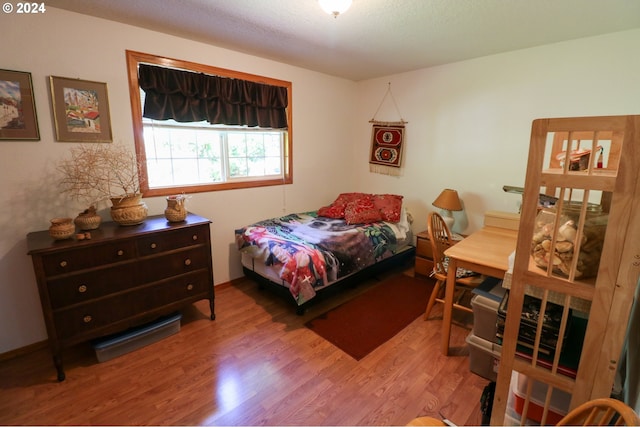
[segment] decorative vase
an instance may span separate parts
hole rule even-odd
[[[93,230],[99,228],[101,221],[101,217],[97,214],[96,209],[93,205],[87,209],[79,214],[74,220],[75,225],[82,231],[86,231]]]
[[[169,222],[180,222],[185,220],[187,215],[187,211],[185,207],[185,202],[186,198],[181,195],[168,196],[166,199],[167,201],[167,207],[164,212],[165,216]]]
[[[121,225],[136,225],[142,223],[147,218],[148,210],[146,204],[141,201],[142,197],[142,194],[137,194],[133,195],[128,195],[120,197],[111,198],[112,205],[110,213],[113,221]]]
[[[50,220],[51,224],[49,228],[49,233],[52,238],[56,240],[62,240],[71,238],[75,232],[75,226],[73,222],[72,218],[54,218]]]

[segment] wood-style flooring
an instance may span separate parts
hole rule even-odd
[[[306,321],[375,284],[375,279],[312,306],[303,317],[296,315],[292,305],[273,293],[261,290],[249,279],[216,289],[216,321],[209,321],[207,301],[202,301],[183,311],[181,332],[156,343],[100,364],[89,344],[80,345],[64,353],[66,380],[58,383],[48,348],[0,362],[0,425],[384,425],[404,425],[417,416],[438,416],[439,411],[457,425],[481,425],[480,396],[488,381],[470,372],[465,338],[470,330],[454,325],[452,329],[452,356],[446,357],[441,354],[441,305],[436,306],[429,321],[419,318],[390,340],[358,362],[305,327]]]

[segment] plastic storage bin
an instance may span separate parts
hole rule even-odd
[[[501,351],[501,346],[495,343],[478,337],[472,332],[467,336],[466,341],[469,347],[469,351],[470,371],[482,377],[491,381],[496,381]]]
[[[99,362],[104,362],[138,349],[145,346],[156,342],[180,331],[181,314],[177,313],[172,315],[160,318],[154,321],[141,326],[129,329],[121,333],[104,337],[93,341],[92,344]]]
[[[473,290],[474,295],[471,300],[471,304],[473,312],[473,334],[477,337],[496,343],[496,327],[499,305],[506,291],[502,286],[502,281],[494,278],[488,278],[480,286]]]
[[[560,325],[563,309],[560,305],[549,302],[543,315],[543,321],[542,332],[539,345],[540,352],[552,358],[558,341]],[[522,314],[518,338],[518,343],[529,348],[533,348],[536,332],[538,316],[540,316],[541,300],[529,295],[525,295],[522,310]],[[506,292],[498,310],[497,335],[501,344],[505,326],[509,293]],[[563,346],[566,344],[573,317],[570,308],[567,325],[564,332]]]
[[[571,395],[559,389],[554,389],[551,396],[551,400],[546,421],[546,425],[556,425],[568,412],[571,399]],[[540,424],[542,417],[544,404],[546,397],[547,389],[547,385],[534,380],[527,413],[527,418]],[[511,383],[511,387],[514,398],[514,405],[516,413],[521,416],[523,412],[529,378],[522,374],[518,373],[514,373]]]
[[[497,313],[500,302],[482,295],[476,295],[471,299],[471,304],[473,312],[473,334],[478,337],[495,343],[496,335],[496,331]]]

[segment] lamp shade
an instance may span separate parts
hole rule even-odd
[[[436,207],[442,209],[450,211],[461,211],[462,207],[457,191],[452,189],[444,189],[432,204]]]
[[[322,9],[328,14],[332,14],[337,17],[338,14],[344,13],[350,6],[353,0],[319,0],[319,3]]]

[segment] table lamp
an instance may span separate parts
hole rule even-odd
[[[432,204],[441,210],[441,214],[450,231],[451,231],[455,221],[452,214],[452,211],[461,211],[462,207],[457,191],[452,189],[444,189]]]

